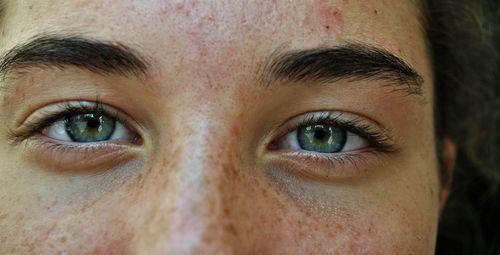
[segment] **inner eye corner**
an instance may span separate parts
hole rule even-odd
[[[266,150],[271,151],[275,151],[279,150],[279,147],[276,140],[272,140],[274,141],[269,142],[266,147]]]

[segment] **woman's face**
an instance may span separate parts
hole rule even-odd
[[[433,130],[433,111],[432,76],[417,4],[410,0],[362,1],[332,0],[300,1],[79,1],[6,1],[6,11],[2,21],[0,51],[3,56],[0,95],[0,254],[413,254],[433,254],[439,210],[439,178]]]

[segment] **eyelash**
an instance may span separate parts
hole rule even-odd
[[[296,124],[292,124],[285,128],[285,132],[278,137],[280,138],[302,126],[305,126],[318,124],[333,125],[359,136],[367,141],[373,150],[380,152],[394,152],[398,150],[393,143],[391,138],[389,135],[374,129],[373,127],[357,117],[348,120],[340,117],[344,114],[340,113],[324,112],[319,113],[309,113]]]
[[[127,122],[121,118],[119,116],[117,112],[112,112],[106,109],[101,101],[97,100],[91,102],[68,102],[63,104],[57,112],[49,111],[41,111],[40,115],[45,116],[40,120],[34,121],[30,121],[22,124],[23,129],[24,131],[18,133],[11,131],[10,136],[13,141],[20,142],[24,141],[32,137],[43,130],[56,122],[73,115],[89,113],[89,112],[106,115],[122,123],[128,127]],[[93,104],[89,106],[88,103]]]

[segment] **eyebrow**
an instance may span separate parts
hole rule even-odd
[[[3,16],[4,18],[6,8],[4,0],[0,0],[0,25],[1,27],[3,20]]]
[[[280,48],[271,55],[261,75],[261,81],[268,86],[279,81],[329,83],[344,79],[348,79],[352,81],[368,79],[383,80],[395,86],[395,90],[402,90],[409,94],[422,95],[422,77],[403,60],[385,49],[363,44],[348,44],[329,48],[317,48],[282,52]],[[4,79],[10,71],[17,70],[19,74],[24,69],[36,67],[43,68],[53,67],[62,68],[69,66],[73,66],[102,74],[114,74],[131,76],[146,75],[149,65],[145,57],[128,47],[120,43],[95,40],[79,36],[47,35],[40,35],[33,38],[26,43],[14,47],[5,54],[0,61],[0,74]]]
[[[0,61],[0,75],[5,79],[6,75],[15,71],[21,74],[24,69],[37,67],[42,68],[63,68],[69,66],[85,69],[93,72],[105,75],[114,74],[129,76],[146,75],[149,65],[145,58],[135,51],[121,43],[94,40],[78,36],[46,35],[40,35],[33,38],[26,43],[17,46],[7,51],[2,57]]]
[[[276,50],[270,57],[264,66],[260,78],[262,83],[267,87],[280,81],[302,83],[312,82],[313,83],[330,83],[345,79],[352,81],[365,80],[383,80],[394,86],[396,91],[402,90],[411,95],[422,95],[422,88],[423,78],[403,60],[395,55],[384,49],[364,44],[354,43],[327,48],[317,48],[301,50],[287,51],[285,52],[281,49]]]

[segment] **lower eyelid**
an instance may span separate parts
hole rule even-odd
[[[282,171],[287,171],[303,177],[309,179],[328,182],[332,181],[357,177],[365,175],[375,166],[380,162],[379,153],[369,149],[359,151],[331,154],[312,153],[307,151],[291,151],[271,153],[272,155],[265,161],[276,169],[282,169]]]
[[[138,156],[139,154],[139,149],[126,144],[115,142],[108,142],[76,145],[59,141],[55,142],[51,138],[45,137],[41,137],[44,135],[37,135],[38,137],[31,139],[27,141],[28,155],[39,164],[44,165],[49,169],[60,171],[70,171],[74,172],[83,171],[98,171],[110,169],[118,166]]]

